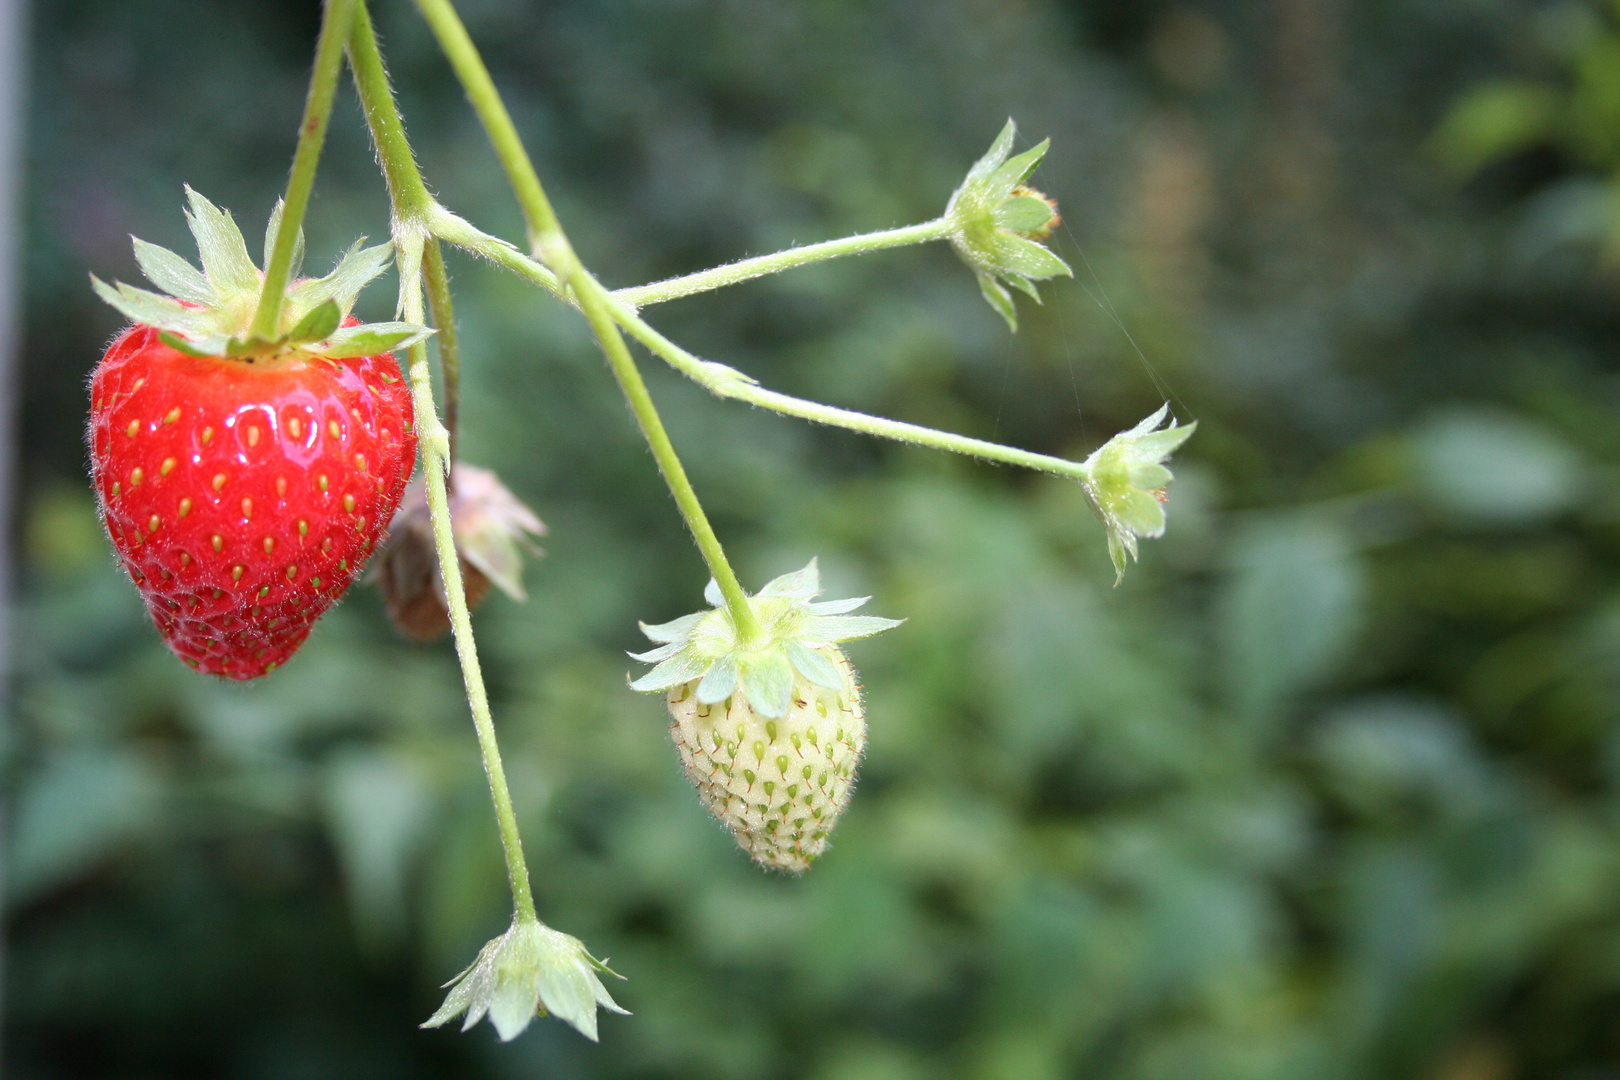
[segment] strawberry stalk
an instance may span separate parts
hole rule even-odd
[[[947,218],[942,217],[918,224],[804,245],[769,254],[739,260],[706,270],[639,286],[613,290],[612,297],[637,308],[689,296],[834,258],[863,254],[950,238],[953,223]]]
[[[716,396],[741,401],[788,415],[877,437],[1006,464],[1080,481],[1090,479],[1091,471],[1087,464],[795,397],[762,387],[747,375],[725,365],[700,358],[651,327],[623,298],[633,290],[621,290],[608,294],[615,321],[648,350]],[[430,216],[430,225],[436,237],[492,261],[566,301],[574,301],[573,295],[564,295],[550,270],[498,238],[483,233],[437,205]]]
[[[301,233],[301,223],[308,204],[342,66],[344,48],[352,26],[355,0],[327,0],[323,12],[313,70],[278,233],[266,267],[259,301],[248,336],[267,342],[278,340],[281,309]]]
[[[437,332],[436,339],[441,374],[444,386],[444,424],[448,432],[450,461],[453,466],[457,459],[459,435],[459,347],[448,277],[439,240],[430,237],[424,246],[423,275],[428,305]],[[453,492],[455,485],[455,470],[451,468],[450,485]]]
[[[530,249],[572,292],[589,323],[690,531],[723,595],[742,642],[760,636],[759,623],[688,478],[616,322],[618,303],[579,261],[558,220],[522,142],[478,52],[449,0],[417,0],[417,6],[431,27],[484,126],[525,216]]]
[[[419,342],[408,351],[408,374],[412,387],[427,498],[454,641],[500,833],[517,920],[528,924],[537,920],[527,866],[475,644],[448,503],[447,485],[449,438],[438,421],[425,345]],[[363,109],[374,140],[390,194],[400,285],[400,309],[420,320],[423,307],[421,282],[426,244],[431,243],[423,223],[433,202],[421,177],[408,144],[364,0],[355,0],[353,27],[348,43],[350,64]]]

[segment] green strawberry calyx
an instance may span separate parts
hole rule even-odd
[[[1116,435],[1086,459],[1087,477],[1080,484],[1091,508],[1104,525],[1111,558],[1116,570],[1116,585],[1123,576],[1128,561],[1138,557],[1137,537],[1158,538],[1166,529],[1165,488],[1173,478],[1171,470],[1162,463],[1194,433],[1196,422],[1178,426],[1170,416],[1168,403],[1134,427]]]
[[[516,917],[507,932],[485,944],[472,964],[444,986],[450,991],[441,1007],[422,1027],[438,1027],[465,1013],[462,1030],[468,1030],[487,1015],[503,1042],[515,1038],[537,1017],[551,1014],[571,1025],[592,1041],[598,1041],[597,1007],[628,1016],[628,1012],[613,1001],[597,973],[616,974],[589,953],[580,940],[551,928],[533,918]]]
[[[986,301],[1016,333],[1017,319],[1012,297],[1005,286],[1010,285],[1041,303],[1034,281],[1073,273],[1067,264],[1040,243],[1058,223],[1054,201],[1024,184],[1049,150],[1049,139],[1013,157],[1011,153],[1017,125],[1010,119],[989,150],[972,167],[950,201],[945,214],[952,226],[950,239],[958,254],[975,273]]]
[[[804,569],[776,578],[747,600],[763,631],[759,637],[742,642],[717,582],[711,579],[704,596],[713,609],[690,614],[661,625],[640,624],[644,634],[661,647],[631,657],[657,666],[629,684],[632,690],[658,693],[697,679],[696,699],[703,704],[717,704],[729,698],[740,686],[754,712],[766,718],[780,718],[788,712],[796,677],[837,692],[844,688],[843,675],[826,650],[840,642],[870,636],[899,625],[901,620],[848,614],[865,604],[871,597],[814,602],[821,591],[818,565],[814,558]]]
[[[362,288],[386,269],[392,254],[392,243],[362,248],[363,240],[356,241],[331,273],[319,278],[292,281],[281,306],[276,336],[267,340],[250,332],[264,276],[253,262],[244,239],[232,217],[188,186],[186,219],[199,247],[201,271],[175,252],[133,237],[135,257],[144,275],[163,292],[158,293],[117,282],[110,285],[91,275],[92,287],[103,300],[135,322],[156,328],[163,343],[188,355],[227,357],[246,360],[289,354],[336,359],[374,355],[413,345],[434,332],[429,328],[401,321],[342,326]],[[264,248],[266,263],[275,244],[284,208],[279,201],[269,220]],[[301,228],[294,251],[291,276],[295,279],[305,250]]]

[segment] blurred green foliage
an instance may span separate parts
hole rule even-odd
[[[508,911],[498,845],[451,651],[393,639],[373,590],[357,589],[284,672],[245,688],[197,678],[165,652],[100,539],[83,473],[84,379],[119,319],[90,295],[85,272],[136,280],[126,233],[183,248],[182,180],[257,224],[284,180],[316,23],[316,6],[240,0],[40,0],[35,9],[22,584],[13,714],[3,742],[8,792],[5,1065],[15,1078],[548,1076],[930,1080],[1620,1077],[1620,295],[1578,206],[1620,166],[1615,15],[1599,3],[1153,3],[469,0],[462,7],[586,262],[621,286],[784,245],[930,218],[1007,115],[1054,147],[1040,178],[1067,218],[1055,247],[1076,267],[1011,338],[944,245],[814,268],[650,310],[674,338],[784,390],[1074,457],[1171,397],[1200,432],[1177,459],[1168,531],[1115,590],[1099,530],[1075,486],[859,439],[711,400],[647,362],[672,435],[750,585],[818,556],[833,595],[866,594],[905,627],[850,650],[866,681],[872,735],[861,787],[827,857],[799,881],[761,874],[705,816],[678,770],[660,704],[624,689],[637,624],[692,610],[706,577],[581,322],[492,268],[453,263],[467,374],[465,448],[547,518],[549,556],[528,570],[529,603],[493,599],[477,618],[542,915],[627,974],[599,1047],[550,1022],[511,1043],[414,1027]],[[522,227],[474,121],[407,3],[376,2],[375,12],[424,172],[449,207],[509,237]],[[369,146],[346,90],[308,219],[312,268],[387,221]]]

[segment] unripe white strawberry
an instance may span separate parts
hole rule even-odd
[[[710,812],[731,830],[741,847],[764,866],[799,873],[828,847],[828,835],[853,793],[855,772],[866,745],[866,726],[855,670],[839,648],[829,645],[822,650],[840,671],[841,687],[835,691],[795,677],[788,712],[779,719],[763,719],[741,693],[716,705],[703,704],[697,697],[698,679],[672,688],[666,699],[672,719],[671,732],[687,774]]]
[[[761,865],[798,874],[827,849],[830,832],[849,801],[867,737],[857,674],[836,642],[874,634],[899,624],[895,620],[847,614],[869,598],[812,603],[821,588],[816,563],[773,581],[748,601],[761,628],[760,637],[740,641],[718,586],[712,581],[705,595],[714,608],[659,626],[642,626],[644,633],[664,646],[635,658],[658,665],[631,688],[664,692],[672,721],[670,730],[686,771],[710,812],[730,830],[743,850]]]

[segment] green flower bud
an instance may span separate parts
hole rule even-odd
[[[1132,561],[1138,557],[1137,537],[1158,538],[1166,530],[1165,487],[1174,476],[1162,462],[1184,443],[1194,431],[1197,423],[1159,428],[1169,415],[1167,404],[1132,429],[1115,435],[1083,463],[1089,475],[1080,482],[1090,505],[1106,528],[1110,555],[1116,569],[1116,584],[1122,577],[1129,557]]]
[[[438,1027],[465,1012],[464,1032],[487,1014],[502,1041],[510,1041],[524,1030],[535,1017],[554,1014],[593,1041],[597,1041],[597,1006],[625,1015],[629,1013],[614,1002],[598,978],[597,972],[612,973],[603,962],[591,957],[579,940],[531,919],[515,919],[508,931],[484,945],[473,964],[451,981],[445,1003],[422,1027]]]
[[[951,199],[945,214],[953,226],[951,240],[959,255],[976,274],[987,302],[1016,330],[1016,313],[1007,284],[1041,302],[1033,282],[1060,275],[1073,276],[1067,264],[1036,241],[1046,238],[1059,221],[1054,201],[1024,184],[1050,147],[1050,139],[1014,157],[1010,154],[1017,127],[1010,119],[990,149],[971,169]]]

